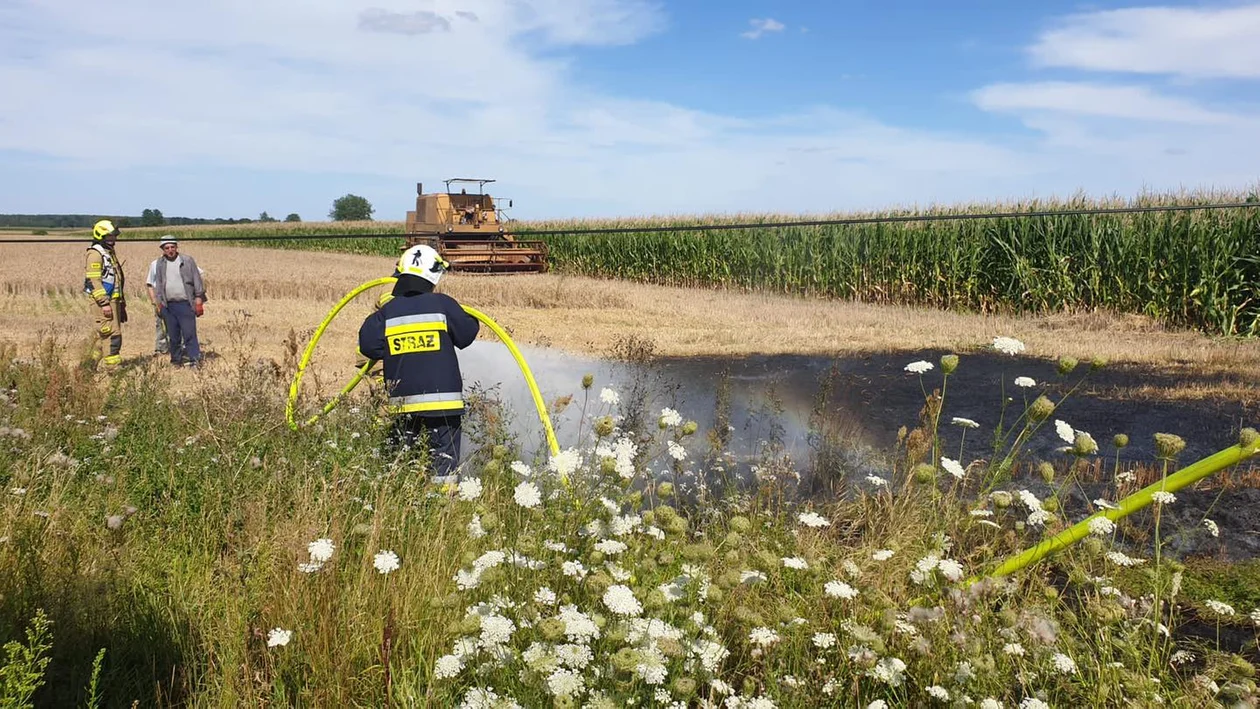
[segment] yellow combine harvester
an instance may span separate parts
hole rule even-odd
[[[416,210],[407,212],[405,231],[406,248],[419,244],[426,244],[436,249],[451,265],[451,271],[489,273],[544,272],[548,270],[547,245],[541,241],[519,241],[507,231],[502,213],[490,195],[484,193],[485,185],[495,180],[472,178],[452,178],[444,181],[447,191],[427,194],[423,192],[422,183],[417,183]],[[453,192],[452,183],[476,183],[477,194],[469,194],[466,187]]]

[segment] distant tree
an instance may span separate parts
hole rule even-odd
[[[275,222],[279,220],[277,220],[269,215],[265,210],[260,215],[258,219],[259,222]]]
[[[157,209],[144,209],[141,216],[141,226],[163,226],[166,222],[161,211]]]
[[[286,222],[301,222],[300,216],[296,213],[291,213],[283,220]]]
[[[371,216],[374,210],[371,204],[366,198],[351,194],[347,194],[334,201],[332,210],[328,214],[333,221],[360,221],[371,220]]]

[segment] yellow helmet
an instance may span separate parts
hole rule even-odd
[[[116,237],[121,233],[113,224],[111,220],[100,220],[94,225],[93,234],[93,239],[97,241],[101,241],[110,236]]]
[[[432,247],[423,244],[409,248],[401,255],[396,268],[397,275],[412,275],[420,277],[436,285],[443,274],[450,266]]]

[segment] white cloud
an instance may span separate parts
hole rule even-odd
[[[1087,13],[1070,16],[1059,26],[1043,33],[1029,51],[1038,66],[1198,77],[1260,78],[1260,4],[1253,4],[1214,8],[1145,7]]]
[[[973,98],[978,106],[984,110],[1016,113],[1047,112],[1126,119],[1141,121],[1204,124],[1226,124],[1242,120],[1234,116],[1205,109],[1193,102],[1159,95],[1148,88],[1137,86],[1118,86],[1081,82],[1038,82],[1025,84],[1011,83],[992,84],[973,92]]]
[[[785,29],[784,24],[771,18],[760,19],[755,18],[748,21],[752,29],[741,33],[739,36],[750,39],[757,39],[767,32],[779,32]]]

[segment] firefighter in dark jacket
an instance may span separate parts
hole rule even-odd
[[[365,319],[359,331],[359,354],[367,359],[382,361],[389,411],[393,418],[391,438],[394,445],[416,446],[426,436],[436,475],[444,480],[454,473],[459,461],[464,404],[462,376],[456,351],[472,344],[480,329],[480,322],[465,311],[456,300],[448,295],[433,291],[449,264],[427,245],[417,245],[404,252],[398,263],[393,296]]]

